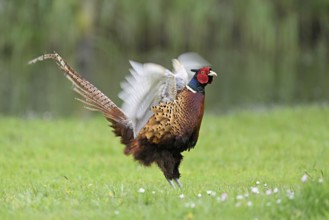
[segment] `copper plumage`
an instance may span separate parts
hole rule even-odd
[[[199,68],[187,69],[192,60],[196,57],[201,60],[198,56],[193,54],[181,55],[179,59],[173,61],[175,71],[172,73],[168,70],[160,66],[153,64],[139,64],[135,62],[131,62],[133,69],[131,69],[132,76],[127,78],[127,83],[123,84],[123,90],[122,97],[124,104],[122,109],[116,105],[104,94],[67,64],[57,53],[43,55],[29,62],[30,64],[47,59],[53,59],[64,72],[68,79],[72,82],[74,90],[84,98],[78,100],[84,103],[88,109],[102,112],[105,118],[109,121],[115,135],[121,137],[121,143],[125,145],[124,154],[133,156],[135,160],[146,166],[156,163],[161,170],[171,186],[175,187],[174,180],[181,188],[179,167],[183,157],[181,153],[192,148],[196,145],[199,136],[199,132],[204,111],[205,90],[205,86],[211,83],[213,79],[217,74],[212,71],[209,66],[199,66]],[[138,107],[133,111],[129,111],[129,105]],[[154,89],[150,92],[146,88]],[[184,67],[183,63],[187,63]]]

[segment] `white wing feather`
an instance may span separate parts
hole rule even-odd
[[[195,74],[189,70],[192,69],[197,69],[210,64],[196,53],[185,53],[172,61],[173,65],[173,72],[157,64],[149,63],[142,64],[134,61],[130,61],[131,66],[130,73],[131,73],[121,85],[122,90],[118,97],[123,100],[122,109],[130,120],[132,121],[134,129],[134,136],[137,136],[141,128],[143,128],[153,113],[150,109],[151,106],[157,105],[161,102],[167,102],[174,101],[178,91],[182,90],[193,76]]]
[[[134,133],[136,137],[141,128],[145,125],[152,114],[150,110],[150,106],[156,105],[160,102],[173,101],[176,96],[176,88],[172,89],[176,84],[174,74],[160,65],[150,63],[142,64],[133,61],[129,61],[132,67],[130,70],[131,75],[127,76],[126,81],[121,84],[122,92],[118,95],[123,101],[122,109],[125,113],[129,119],[131,119],[134,125]]]
[[[202,57],[198,54],[193,52],[189,52],[187,53],[181,54],[178,58],[178,60],[185,68],[188,74],[188,81],[190,81],[195,73],[196,72],[189,71],[192,69],[199,69],[206,66],[210,66],[209,62]]]

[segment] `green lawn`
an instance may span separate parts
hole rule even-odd
[[[203,122],[199,140],[195,149],[184,153],[185,158],[181,166],[183,189],[175,190],[171,188],[157,167],[145,168],[123,154],[123,148],[107,126],[106,121],[99,117],[85,120],[75,119],[44,120],[40,119],[23,119],[0,117],[0,219],[252,219],[329,219],[329,189],[328,180],[329,158],[329,106],[312,106],[281,108],[265,111],[245,111],[220,116],[206,115]]]

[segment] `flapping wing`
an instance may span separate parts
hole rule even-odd
[[[189,82],[192,78],[195,73],[196,72],[192,72],[191,69],[199,69],[206,66],[210,66],[209,62],[202,57],[198,54],[193,52],[186,52],[188,53],[181,54],[178,58],[179,63],[184,67],[187,72],[188,76],[187,82]]]
[[[126,81],[121,84],[122,91],[119,96],[123,101],[122,109],[135,126],[135,130],[134,134],[138,134],[141,128],[146,124],[148,120],[153,114],[150,110],[151,106],[157,105],[161,102],[167,102],[175,100],[177,91],[176,88],[176,80],[174,74],[167,69],[159,65],[150,63],[142,64],[132,61],[130,63],[132,67],[130,70],[131,75],[126,77]]]
[[[135,126],[134,134],[137,135],[142,128],[153,114],[150,107],[158,105],[161,103],[170,102],[176,99],[177,92],[183,89],[193,76],[195,73],[189,70],[194,69],[198,69],[205,66],[209,66],[209,62],[197,54],[192,52],[181,54],[177,59],[173,59],[172,63],[173,65],[173,72],[159,65],[151,63],[142,64],[130,60],[131,67],[130,72],[132,74],[126,77],[126,81],[121,84],[122,92],[118,95],[123,102],[122,109]]]

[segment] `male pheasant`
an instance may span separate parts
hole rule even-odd
[[[43,55],[29,62],[30,64],[47,59],[53,59],[64,72],[67,77],[73,84],[73,89],[85,99],[77,99],[84,103],[88,109],[102,112],[107,120],[109,121],[115,135],[121,137],[121,143],[125,145],[124,153],[128,155],[132,154],[135,160],[146,166],[156,163],[161,170],[171,186],[175,188],[173,181],[181,188],[179,166],[183,157],[180,152],[189,150],[195,146],[198,139],[199,131],[204,111],[205,86],[211,83],[213,79],[217,74],[211,70],[207,61],[195,53],[186,53],[173,60],[173,72],[159,65],[150,63],[142,64],[133,61],[129,61],[132,67],[131,73],[121,85],[123,91],[118,95],[123,101],[122,109],[116,105],[105,95],[93,85],[85,79],[66,63],[57,53]]]

